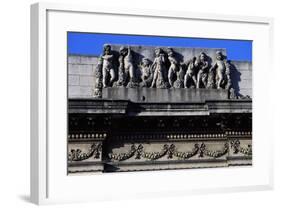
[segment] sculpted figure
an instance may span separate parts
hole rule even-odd
[[[138,87],[138,82],[137,84],[136,78],[134,66],[133,61],[133,57],[130,46],[129,48],[124,48],[124,65],[125,75],[127,78],[128,82],[127,87]]]
[[[116,75],[115,76],[115,71],[113,67],[113,63],[114,57],[111,51],[111,46],[107,44],[105,45],[104,46],[103,54],[100,58],[102,62],[102,75],[103,79],[102,83],[104,88],[112,85],[115,79]]]
[[[184,83],[185,71],[183,65],[184,64],[180,64],[179,66],[179,70],[176,72],[176,76],[177,78],[173,85],[174,88],[184,88]]]
[[[216,54],[216,61],[211,70],[215,71],[216,75],[216,85],[217,89],[226,88],[228,88],[228,84],[229,85],[231,80],[230,79],[230,70],[228,61],[227,61],[225,56],[219,51],[217,51]]]
[[[113,85],[119,87],[123,87],[127,85],[128,81],[128,73],[125,72],[125,66],[124,61],[125,57],[127,54],[127,50],[126,48],[122,46],[119,51],[119,55],[118,62],[119,60],[118,77],[118,81]]]
[[[101,98],[102,96],[102,66],[103,60],[100,58],[99,58],[97,66],[95,70],[95,83],[93,91],[93,97],[97,98]]]
[[[141,77],[142,81],[140,85],[142,87],[150,87],[153,79],[153,73],[151,68],[149,59],[145,58],[143,58],[140,66],[141,68]]]
[[[175,57],[174,54],[174,52],[172,48],[167,48],[168,59],[170,63],[170,66],[168,72],[168,80],[171,87],[173,87],[174,83],[174,82],[177,78],[177,72],[179,71],[178,62]]]
[[[208,75],[208,77],[207,88],[212,89],[216,88],[215,80],[215,76],[216,74],[214,69],[212,68],[210,68]]]
[[[135,73],[133,61],[133,58],[130,47],[126,47],[122,46],[119,51],[119,74],[118,72],[119,77],[117,83],[116,81],[115,86],[122,86],[133,87],[137,84],[135,81]]]
[[[169,85],[167,81],[167,72],[165,64],[165,55],[162,49],[160,48],[156,48],[155,50],[155,54],[156,56],[152,65],[152,67],[151,67],[154,74],[152,83],[151,88],[155,87],[155,84],[157,88],[168,88]]]
[[[197,70],[198,70],[197,66],[198,66],[197,62],[197,58],[195,57],[192,58],[192,59],[188,61],[186,65],[187,67],[186,73],[184,77],[184,87],[187,88],[195,88],[197,85]]]
[[[199,57],[195,62],[195,66],[199,67],[198,68],[197,81],[197,88],[200,88],[202,85],[205,89],[207,87],[208,75],[208,71],[210,67],[209,63],[207,59],[207,55],[203,52],[201,53],[200,53]]]

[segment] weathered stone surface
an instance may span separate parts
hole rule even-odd
[[[69,74],[68,79],[69,86],[73,86],[74,85],[75,86],[80,84],[79,77],[79,75],[70,75]]]
[[[80,85],[83,86],[88,86],[93,87],[94,83],[94,79],[96,79],[92,76],[80,76]]]
[[[80,75],[93,75],[93,65],[85,64],[86,65],[82,64],[69,64],[68,67],[68,72],[69,74]]]
[[[97,63],[98,59],[98,57],[92,56],[81,56],[81,58],[80,63],[85,64],[90,64],[95,65]]]
[[[92,87],[90,86],[76,86],[72,85],[74,86],[69,86],[68,90],[68,94],[69,98],[88,97],[91,97],[92,93]]]
[[[81,62],[81,56],[74,55],[70,55],[69,57],[68,55],[68,64],[80,64]]]
[[[133,102],[155,102],[162,103],[160,102],[166,103],[189,102],[204,102],[207,100],[223,100],[228,99],[228,94],[227,90],[205,89],[167,89],[145,88],[104,88],[102,97],[105,99],[120,100],[129,100]]]

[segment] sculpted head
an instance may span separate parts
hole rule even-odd
[[[173,56],[174,54],[174,52],[172,48],[170,47],[167,48],[167,53],[169,57]]]
[[[219,60],[223,60],[225,57],[222,53],[221,51],[217,51],[216,54],[216,59]]]
[[[155,50],[155,54],[157,57],[160,56],[161,52],[162,54],[162,49],[160,47],[156,47]]]
[[[104,55],[108,55],[111,54],[111,46],[109,44],[105,44],[104,47],[104,51],[103,49]]]
[[[206,53],[202,52],[201,52],[199,56],[200,61],[205,61],[207,57]]]
[[[129,49],[123,46],[121,46],[119,50],[120,55],[124,56],[127,55],[128,50]]]
[[[200,56],[199,57],[199,58],[194,57],[193,60],[194,66],[197,67],[198,67],[201,61]]]
[[[149,60],[148,58],[143,58],[142,61],[143,66],[149,66],[150,61]]]

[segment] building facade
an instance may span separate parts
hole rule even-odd
[[[108,172],[154,170],[191,168],[224,167],[236,165],[252,165],[252,62],[242,62],[227,60],[225,49],[153,47],[143,46],[104,45],[104,50],[100,57],[94,57],[74,55],[68,55],[68,174],[75,174],[101,172]]]

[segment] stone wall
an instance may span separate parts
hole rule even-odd
[[[237,93],[245,96],[248,95],[251,97],[252,97],[252,64],[251,62],[243,61],[232,61],[233,66],[234,64],[234,69],[232,74],[233,76],[232,81],[233,79],[233,86]]]
[[[92,56],[88,56],[70,55],[68,58],[68,94],[69,98],[88,98],[92,97],[93,88],[95,81],[94,71],[97,64],[98,57]],[[232,75],[233,85],[237,93],[245,96],[248,95],[252,98],[252,63],[245,61],[232,61],[234,68]],[[180,61],[185,62],[202,51],[207,53],[213,60],[215,56],[215,51],[219,50],[217,49],[210,49],[188,48],[173,48],[176,53],[178,54]],[[145,56],[151,60],[155,59],[154,58],[153,50],[149,50],[149,47],[132,47],[132,48],[136,55],[136,62],[138,62]],[[116,53],[120,46],[115,45],[111,47]],[[226,53],[224,49],[219,49],[222,51]]]
[[[97,63],[97,61],[98,57],[82,56],[69,56],[68,59],[68,94],[69,98],[80,97],[78,98],[88,97],[92,97],[92,90],[95,82],[94,69]]]

